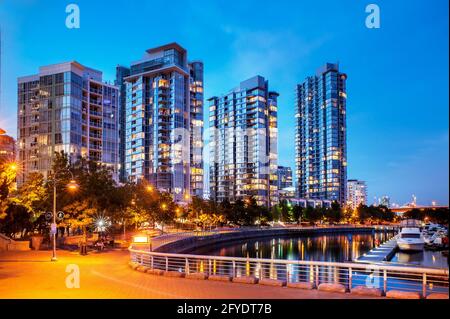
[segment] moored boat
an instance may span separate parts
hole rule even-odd
[[[422,251],[424,247],[425,242],[421,232],[419,228],[413,227],[404,227],[401,231],[397,238],[397,244],[399,249],[405,251]]]

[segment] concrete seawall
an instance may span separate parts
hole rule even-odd
[[[304,229],[300,228],[264,229],[250,230],[244,230],[235,232],[223,233],[205,236],[191,237],[185,238],[166,244],[154,250],[158,252],[183,253],[188,253],[193,250],[201,247],[213,245],[221,243],[258,238],[277,236],[289,236],[293,235],[298,236],[304,235],[325,234],[360,233],[371,233],[376,230],[372,227],[334,227],[330,228],[308,228]]]

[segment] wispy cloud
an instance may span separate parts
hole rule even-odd
[[[299,35],[289,30],[252,30],[226,25],[221,26],[223,32],[233,37],[231,52],[234,52],[225,68],[230,72],[230,77],[241,79],[259,74],[269,78],[276,78],[279,83],[287,83],[298,81],[297,77],[298,73],[302,71],[302,65],[307,58],[324,43],[328,39],[324,38],[316,39],[309,41],[303,38]]]

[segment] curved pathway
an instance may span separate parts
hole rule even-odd
[[[300,290],[296,289],[220,282],[204,281],[156,276],[134,271],[128,266],[129,252],[116,250],[99,253],[92,252],[85,256],[80,256],[77,252],[58,251],[58,262],[50,262],[51,251],[7,252],[0,253],[0,298],[145,298],[195,299],[204,298],[272,299],[276,298],[297,299],[316,299],[359,298],[355,295],[323,292],[315,290]],[[78,265],[80,270],[80,288],[66,288],[66,266],[70,264]]]

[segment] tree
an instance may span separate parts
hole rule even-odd
[[[338,202],[334,201],[333,201],[330,208],[326,209],[325,212],[325,216],[329,221],[334,222],[338,222],[341,220],[342,216],[342,214],[340,206]]]
[[[8,208],[11,203],[10,196],[14,190],[16,175],[17,166],[13,163],[0,163],[0,220],[6,217],[7,212],[6,212]]]
[[[294,221],[295,221],[299,224],[301,221],[303,217],[304,219],[303,212],[303,208],[299,205],[294,205],[292,208],[292,213]]]

